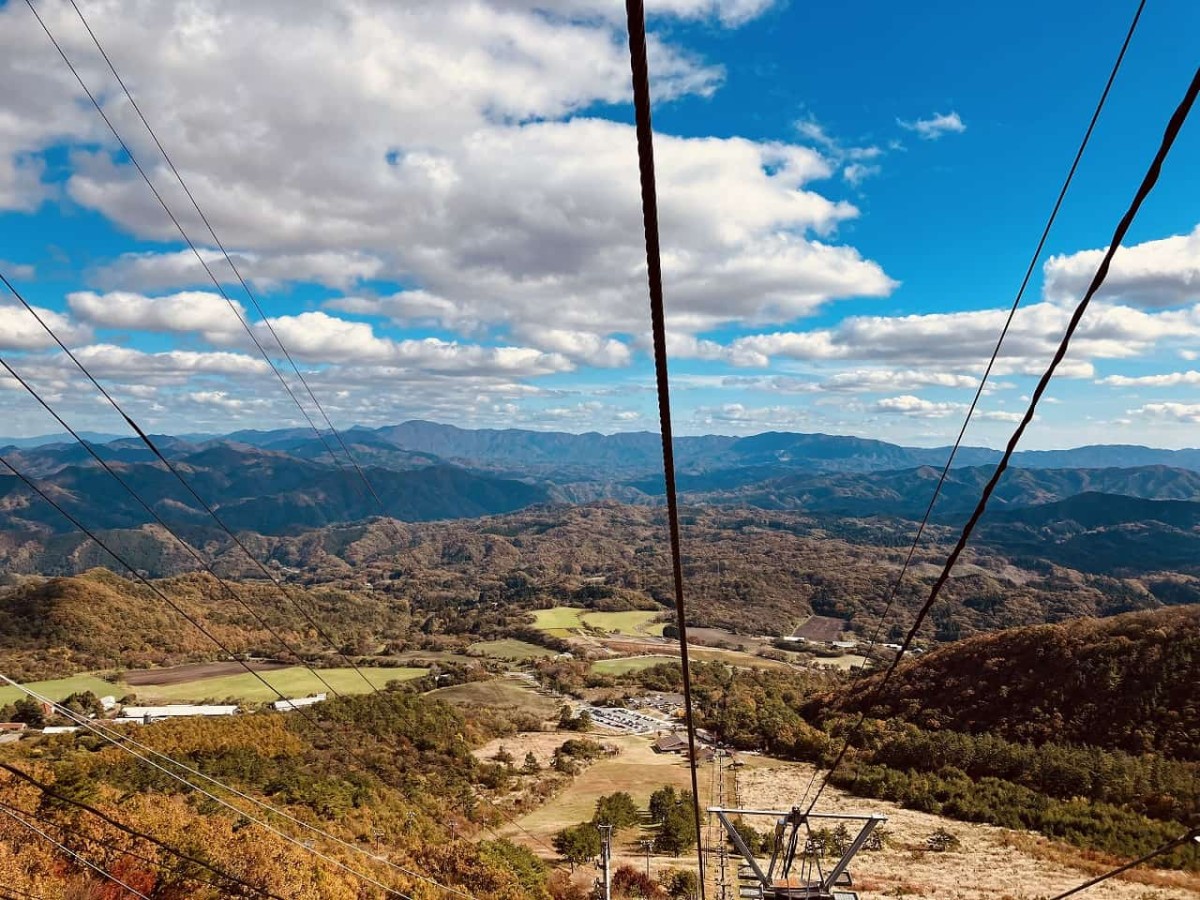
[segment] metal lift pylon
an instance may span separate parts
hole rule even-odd
[[[879,814],[807,814],[797,806],[787,811],[723,808],[709,807],[708,812],[717,817],[729,839],[743,859],[739,869],[739,896],[745,900],[858,900],[848,870],[851,860],[867,842],[875,828],[887,821],[887,817]],[[809,823],[817,820],[861,823],[860,830],[826,873],[818,865],[805,865],[808,846]],[[773,851],[765,869],[738,833],[730,816],[772,817],[775,823]],[[802,857],[799,876],[792,875],[798,854]]]

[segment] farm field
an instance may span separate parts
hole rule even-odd
[[[97,697],[106,696],[121,696],[128,692],[128,688],[121,684],[116,684],[90,674],[85,674],[66,678],[26,683],[28,689],[55,701],[59,701],[76,692],[92,691]],[[15,686],[0,687],[0,703],[9,704],[27,695]]]
[[[522,660],[551,657],[557,655],[553,650],[511,638],[491,641],[479,642],[471,645],[468,649],[476,651],[495,658]]]
[[[567,638],[589,627],[609,632],[637,636],[661,636],[664,623],[653,621],[660,613],[653,610],[634,610],[614,612],[600,612],[571,607],[562,606],[533,611],[534,627],[556,637]]]
[[[651,655],[647,656],[630,657],[614,659],[598,660],[592,664],[591,671],[601,674],[619,675],[646,669],[665,662],[677,661],[679,657],[663,655]]]
[[[665,623],[653,621],[659,613],[652,610],[633,610],[618,612],[588,612],[581,615],[582,622],[588,626],[610,632],[635,635],[661,636]]]
[[[198,701],[211,698],[215,699],[234,698],[247,702],[260,702],[278,699],[276,694],[250,673],[202,679],[175,684],[147,685],[131,689],[142,701]],[[308,670],[298,666],[258,673],[286,697],[298,697],[327,691],[326,687]],[[351,668],[317,669],[325,681],[339,693],[352,694],[369,692],[368,684]],[[411,680],[425,675],[428,669],[411,667],[361,668],[366,678],[376,687],[382,689],[391,680]]]
[[[746,668],[765,668],[795,670],[787,663],[736,650],[728,650],[698,646],[690,646],[689,651],[691,659],[713,662],[722,662],[732,666]],[[678,644],[674,641],[666,642],[641,642],[616,638],[606,638],[601,641],[607,648],[615,652],[628,654],[642,658],[649,656],[660,656],[672,659],[679,658]]]
[[[488,681],[474,682],[437,689],[426,694],[430,698],[458,705],[472,705],[496,708],[515,708],[547,719],[556,716],[559,705],[552,699],[516,683],[512,679],[498,678]]]
[[[547,609],[533,610],[534,622],[534,627],[556,637],[565,638],[570,636],[577,630],[583,627],[581,616],[584,610],[572,607],[555,607]]]
[[[266,671],[276,669],[289,668],[286,664],[258,661],[243,662],[225,661],[136,670],[129,670],[123,673],[121,679],[123,683],[133,687],[153,685],[166,685],[177,684],[221,676],[233,675],[245,673],[247,666],[256,671]]]

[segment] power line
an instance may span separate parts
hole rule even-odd
[[[644,232],[657,390],[675,599],[675,610],[680,642],[682,678],[685,701],[685,718],[689,749],[693,807],[697,846],[698,878],[700,900],[705,898],[703,835],[698,782],[698,760],[692,696],[680,542],[680,531],[674,462],[665,320],[658,221],[644,5],[642,0],[626,0],[633,94],[634,98]]]
[[[229,884],[235,884],[259,895],[277,900],[286,900],[279,895],[256,886],[201,859],[179,850],[149,834],[130,827],[118,821],[83,801],[64,796],[17,767],[0,762],[0,768],[35,787],[45,795],[58,801],[82,809],[120,831],[132,837],[147,841],[179,859],[212,872]],[[47,823],[78,838],[159,867],[159,861],[133,851],[117,847],[55,821]],[[0,808],[19,813],[36,821],[37,815],[0,801]],[[187,879],[214,887],[221,887],[208,881],[184,875]]]
[[[108,880],[118,885],[142,900],[151,900],[148,896],[138,891],[104,869],[66,846],[33,824],[4,808],[0,806],[0,813],[8,817],[39,836],[56,847],[60,852],[79,863],[95,871]]]
[[[49,326],[44,319],[7,278],[1,271],[0,281],[33,317],[43,329],[125,421],[145,445],[225,533],[247,558],[303,616],[305,620],[348,666],[352,668],[374,693],[380,691],[339,647],[337,643],[303,606],[290,593],[273,573],[253,554],[242,540],[230,529],[211,504],[202,497],[141,427],[123,408],[74,353]]]
[[[305,419],[325,446],[335,464],[341,465],[309,414],[303,407],[243,317],[190,238],[133,153],[107,115],[93,93],[81,77],[73,63],[38,12],[31,0],[26,0],[27,5],[61,57],[122,149],[148,186],[156,199],[213,282],[216,288],[228,305]]]
[[[243,668],[282,700],[288,699],[279,689],[267,682],[263,676],[238,657],[195,619],[186,613],[143,576],[127,561],[115,552],[92,531],[85,526],[20,471],[15,468],[10,461],[0,455],[0,462],[39,496],[54,508],[174,610],[197,628],[226,654],[235,659]],[[500,805],[482,793],[479,797],[511,825],[550,853],[555,854],[554,849],[543,840],[520,824],[515,817],[508,814]],[[80,443],[129,491],[137,497],[136,493],[95,453],[91,447],[34,392],[26,386],[35,396],[75,438]],[[375,768],[354,749],[347,744],[339,736],[338,741],[346,751],[366,769]],[[310,724],[319,729],[319,724],[305,708],[295,708]],[[0,362],[18,381],[24,384],[20,377],[1,357]],[[368,681],[375,693],[383,694],[372,683]],[[189,546],[182,539],[172,533],[185,547]],[[169,531],[168,527],[155,515],[156,520]],[[8,283],[0,272],[0,282]],[[209,569],[212,574],[220,580],[216,573]],[[138,496],[139,501],[145,508],[145,504]]]
[[[408,895],[387,885],[283,831],[269,822],[250,813],[166,767],[132,749],[127,745],[133,742],[115,738],[104,728],[98,727],[95,722],[57,703],[0,673],[0,680],[20,690],[28,696],[41,702],[50,704],[60,714],[96,735],[108,743],[229,810],[269,831],[276,836],[369,883],[405,900],[414,900]],[[472,899],[470,895],[439,883],[433,879],[414,872],[406,872],[411,876],[449,893]]]
[[[159,526],[166,530],[203,569],[215,578],[228,595],[244,609],[273,637],[289,652],[293,654],[302,666],[320,682],[327,690],[336,695],[341,696],[319,673],[305,662],[303,656],[232,588],[197,551],[164,521],[161,517],[95,449],[74,430],[4,358],[0,356],[0,365],[87,451],[108,474],[114,478],[153,519]]]
[[[142,123],[151,137],[220,251],[277,344],[339,444],[347,458],[379,506],[383,508],[383,502],[313,391],[251,289],[197,201],[191,190],[144,114],[75,0],[70,0],[71,4],[105,62]],[[327,443],[325,448],[334,456]]]
[[[277,816],[316,835],[322,837],[375,862],[380,862],[399,873],[420,879],[425,878],[421,874],[340,838],[287,812],[238,789],[185,763],[115,730],[95,719],[86,721],[91,723],[91,729],[103,728],[102,738],[114,744],[119,743],[131,746],[145,754],[158,759],[194,777],[199,778],[232,795],[261,809],[266,813]],[[445,891],[464,897],[468,895],[444,885],[436,885]],[[61,710],[67,710],[60,704],[54,703],[54,708]],[[8,680],[0,673],[0,680]],[[71,713],[64,712],[69,718]]]
[[[1167,124],[1158,149],[1129,207],[1118,223],[1100,264],[1087,290],[1073,312],[1059,345],[1031,395],[1028,406],[1021,420],[1008,442],[1003,454],[937,579],[888,669],[863,706],[859,717],[809,805],[807,811],[811,813],[834,772],[844,759],[853,739],[865,721],[867,713],[882,694],[934,604],[984,512],[990,499],[1052,378],[1068,349],[1072,338],[1092,299],[1104,282],[1114,257],[1143,202],[1153,189],[1159,178],[1162,166],[1200,91],[1200,69],[1198,67],[1183,97]]]
[[[1200,840],[1200,828],[1195,828],[1181,836],[1160,846],[1139,858],[1104,873],[1062,893],[1054,896],[1049,900],[1062,900],[1119,875],[1129,870],[1192,840]]]
[[[889,614],[916,552],[982,395],[1049,236],[1121,67],[1147,1],[1140,0],[1081,141],[1033,252],[975,393],[919,525],[900,571],[888,594],[883,611],[864,655],[864,663],[855,674],[851,687],[857,684],[871,658]],[[804,793],[806,798],[817,774],[815,770]]]
[[[110,547],[75,517],[68,512],[37,485],[9,461],[4,456],[0,455],[0,463],[19,479],[23,481],[26,487],[28,487],[44,500],[51,505],[64,517],[99,546],[112,557],[148,588],[176,612],[177,612],[213,642],[227,654],[234,657],[233,651],[228,648],[201,624],[195,619],[183,610],[158,589],[143,575]],[[42,702],[51,703],[63,714],[82,725],[89,728],[92,731],[96,731],[88,719],[80,719],[64,707],[50,701],[23,685],[16,682],[0,673],[0,679],[9,684]],[[246,665],[245,660],[235,660],[277,696],[282,700],[287,700],[275,686],[266,681],[260,674],[251,667]],[[450,893],[468,897],[454,888],[446,887],[445,884],[441,884],[427,876],[423,876],[407,870],[403,870],[408,874],[425,881],[433,885]],[[366,769],[370,769],[375,768],[368,763],[352,748],[348,745],[343,743],[343,747],[348,753],[362,764]],[[299,708],[295,711],[305,715],[306,720],[311,722],[312,726],[319,728],[318,722],[309,716],[304,708]],[[232,787],[226,789],[232,791]]]

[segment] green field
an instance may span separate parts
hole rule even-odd
[[[679,657],[660,655],[652,655],[648,656],[630,657],[595,661],[592,666],[592,671],[600,674],[619,675],[650,668],[665,662],[678,662]]]
[[[641,636],[661,636],[664,623],[652,621],[659,613],[649,610],[638,610],[615,612],[599,612],[563,606],[533,611],[534,627],[556,637],[565,638],[587,628],[594,628],[605,632]]]
[[[556,637],[565,638],[583,627],[581,616],[585,610],[572,607],[555,607],[551,608],[533,611],[534,619],[534,627]]]
[[[67,678],[27,683],[28,689],[55,701],[59,701],[76,692],[90,691],[98,697],[107,696],[121,697],[131,690],[126,686],[109,682],[93,675],[84,674]],[[0,688],[0,704],[11,703],[27,694],[15,687],[5,686]]]
[[[498,658],[524,660],[557,656],[555,651],[533,644],[513,639],[500,640],[481,642],[470,645],[468,649],[480,652],[485,655]]]
[[[586,612],[581,617],[583,622],[588,626],[605,631],[631,635],[654,636],[661,636],[665,622],[657,622],[653,621],[659,613],[651,610],[634,610],[618,612]]]
[[[252,674],[243,674],[201,679],[173,685],[150,685],[131,688],[121,685],[116,692],[134,692],[142,701],[194,701],[233,698],[247,702],[275,701],[279,697]],[[316,677],[305,668],[298,666],[258,673],[286,697],[299,697],[329,691]],[[352,668],[317,669],[325,681],[338,693],[349,694],[366,693],[369,689],[363,678]],[[411,680],[427,674],[428,669],[409,667],[365,667],[360,670],[375,687],[382,688],[391,680]]]

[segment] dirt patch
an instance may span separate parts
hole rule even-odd
[[[245,673],[247,667],[255,671],[266,671],[290,667],[286,663],[264,662],[246,662],[225,661],[210,663],[185,665],[172,667],[123,672],[122,681],[131,686],[175,685],[207,678],[234,675]]]
[[[813,615],[794,630],[793,637],[802,638],[815,643],[824,643],[841,640],[841,636],[848,628],[848,623],[844,620],[830,617]]]

